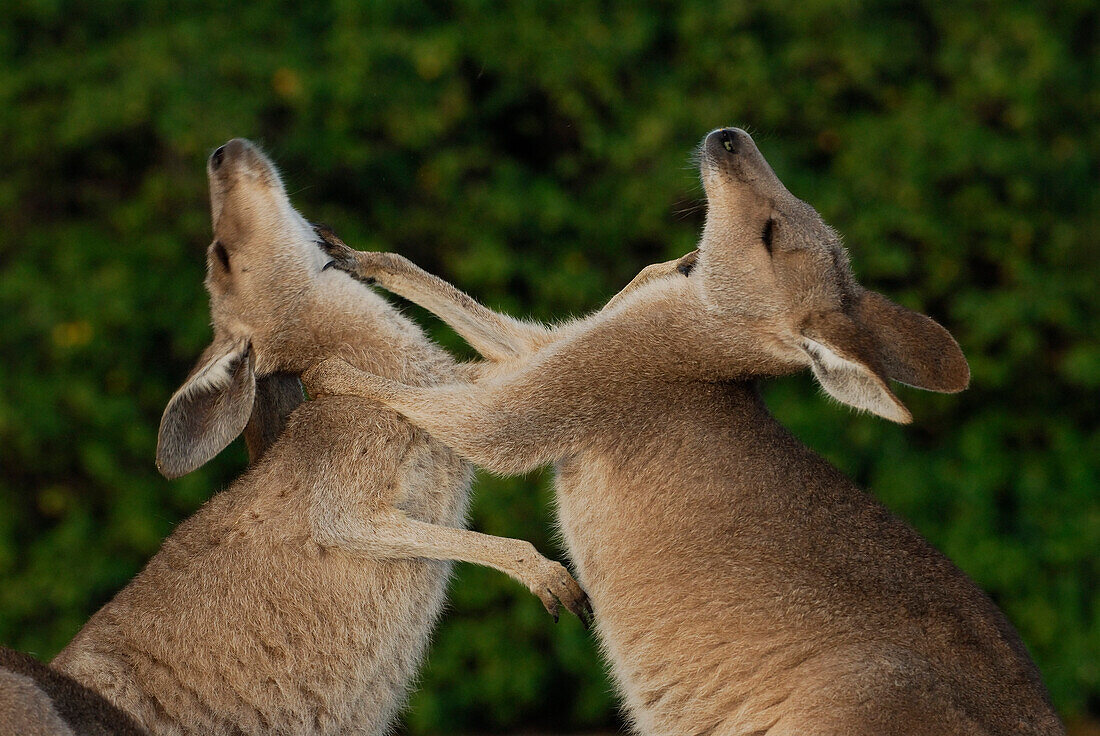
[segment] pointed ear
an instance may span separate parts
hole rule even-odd
[[[872,413],[898,423],[910,423],[912,415],[889,388],[886,377],[879,365],[876,347],[865,331],[840,312],[815,315],[803,328],[801,346],[811,360],[812,372],[821,386],[827,393],[843,403]]]
[[[217,341],[206,350],[190,376],[171,398],[162,417],[158,436],[157,467],[166,478],[179,477],[201,466],[215,456],[242,432],[252,413],[256,390],[256,385],[250,342],[246,340],[234,341]]]
[[[970,377],[968,364],[960,348],[948,331],[930,318],[896,304],[874,291],[863,291],[856,304],[855,317],[874,337],[883,366],[889,378],[922,389],[946,393],[959,392],[967,387]]]

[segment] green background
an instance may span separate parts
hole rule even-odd
[[[169,484],[153,468],[155,433],[163,406],[209,338],[202,255],[210,237],[203,162],[210,150],[234,135],[254,138],[279,162],[295,203],[309,219],[328,222],[355,248],[397,250],[501,310],[556,319],[595,308],[645,265],[691,249],[704,215],[690,152],[710,128],[732,123],[748,127],[782,179],[845,235],[860,281],[942,321],[961,342],[973,370],[972,388],[958,396],[900,390],[917,419],[905,429],[831,405],[804,374],[768,385],[768,403],[793,430],[917,527],[989,591],[1017,625],[1066,717],[1100,714],[1100,400],[1100,344],[1097,340],[1100,174],[1099,12],[1095,2],[693,2],[445,3],[279,2],[224,9],[219,2],[6,0],[0,32],[0,642],[50,657],[153,554],[172,527],[241,471],[245,458],[239,445],[194,475]],[[406,720],[408,732],[615,727],[615,705],[594,644],[573,619],[553,627],[535,599],[498,573],[463,566]],[[472,519],[479,530],[530,539],[545,553],[561,555],[552,530],[548,473],[517,480],[481,479]],[[459,341],[429,319],[435,335],[462,352]]]

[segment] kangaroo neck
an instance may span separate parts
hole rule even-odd
[[[751,384],[757,377],[788,374],[800,368],[781,356],[772,334],[776,329],[765,319],[719,309],[709,303],[702,281],[685,278],[663,282],[647,289],[629,304],[608,315],[595,315],[588,339],[581,338],[583,349],[602,356],[602,365],[639,378],[652,377],[678,381],[691,380],[714,382],[742,381]]]
[[[331,276],[335,283],[321,283],[303,300],[305,304],[296,319],[283,324],[257,352],[281,356],[282,364],[272,369],[300,373],[315,363],[330,358],[340,358],[364,371],[413,385],[427,385],[454,380],[458,377],[457,363],[447,352],[428,340],[421,329],[373,290],[334,271]]]

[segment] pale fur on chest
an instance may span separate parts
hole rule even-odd
[[[637,732],[656,735],[707,734],[745,734],[764,731],[777,720],[773,711],[787,699],[776,694],[790,692],[770,676],[753,681],[754,672],[771,673],[784,662],[799,664],[801,646],[767,634],[766,641],[737,641],[743,632],[713,624],[729,620],[730,611],[718,609],[689,586],[714,587],[714,582],[699,579],[710,572],[705,564],[669,565],[670,559],[692,559],[676,547],[679,541],[652,522],[651,509],[661,501],[647,494],[633,495],[635,488],[607,459],[587,454],[562,467],[556,484],[560,524],[581,580],[593,602],[602,652],[612,668],[627,711]]]
[[[609,458],[586,452],[560,467],[556,485],[560,525],[581,581],[593,601],[601,648],[612,669],[631,720],[638,733],[659,735],[745,733],[766,729],[773,691],[746,682],[746,675],[765,662],[751,660],[752,647],[731,647],[732,630],[721,636],[696,625],[702,620],[725,617],[725,611],[709,611],[705,602],[684,603],[696,597],[685,589],[696,576],[691,569],[669,568],[668,558],[683,556],[674,548],[678,541],[652,525],[652,509],[661,501],[646,493],[632,494],[638,488],[620,475]]]
[[[594,607],[601,643],[637,732],[649,735],[846,733],[858,721],[874,729],[874,702],[890,702],[890,709],[881,711],[893,730],[899,722],[920,724],[931,701],[956,704],[926,724],[932,733],[983,733],[989,709],[1025,713],[1042,705],[1034,671],[1020,655],[1010,630],[990,603],[951,564],[856,488],[820,500],[821,506],[850,506],[848,513],[829,512],[837,528],[825,534],[817,517],[817,489],[779,480],[750,490],[727,485],[724,501],[708,506],[702,499],[716,496],[730,470],[714,458],[684,456],[710,471],[689,471],[701,486],[676,481],[659,451],[644,460],[605,452],[581,453],[558,467],[557,496],[561,529]],[[876,571],[874,561],[905,550],[896,582]],[[1045,733],[1058,724],[1042,719],[1020,724],[1019,733]],[[934,579],[944,596],[915,593]],[[848,567],[847,561],[867,553],[866,569]],[[956,683],[970,680],[974,689],[961,697]],[[874,541],[889,536],[898,540],[896,549]],[[894,585],[902,586],[895,600],[882,593]],[[990,672],[991,680],[974,679],[974,670]],[[739,449],[729,446],[729,454],[743,463]],[[966,600],[966,609],[956,610],[951,600]],[[848,569],[848,579],[836,575],[835,569]],[[912,724],[907,733],[926,733]]]

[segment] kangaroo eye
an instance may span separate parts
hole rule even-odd
[[[230,270],[229,256],[225,248],[220,241],[216,241],[213,247],[212,251],[226,271]]]
[[[770,256],[772,253],[772,247],[775,225],[774,219],[770,218],[765,225],[761,234],[762,240]]]

